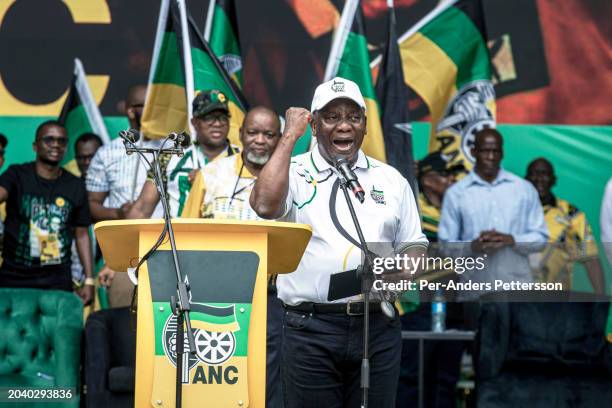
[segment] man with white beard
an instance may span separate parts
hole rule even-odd
[[[260,219],[249,205],[249,197],[257,177],[275,149],[280,137],[280,121],[278,115],[273,111],[267,108],[259,106],[252,109],[247,113],[240,131],[240,138],[243,148],[241,154],[237,154],[214,161],[200,170],[196,176],[190,193],[182,212],[181,217],[250,220]]]
[[[240,138],[243,148],[241,154],[237,154],[220,159],[208,164],[197,173],[189,196],[182,212],[182,217],[222,219],[251,220],[261,219],[250,206],[249,199],[256,180],[264,166],[269,160],[281,137],[281,127],[279,116],[272,110],[259,106],[250,110],[245,117],[240,132]],[[266,408],[278,408],[283,406],[280,372],[281,324],[284,311],[276,292],[275,276],[271,276],[268,281],[266,381]]]

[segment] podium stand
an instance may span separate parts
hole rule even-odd
[[[264,408],[265,404],[267,274],[289,273],[296,269],[311,235],[311,227],[301,224],[274,222],[192,219],[174,219],[173,224],[181,271],[188,278],[191,289],[191,318],[196,346],[196,355],[185,353],[183,363],[183,407],[247,407]],[[138,279],[137,344],[135,407],[175,407],[176,362],[176,318],[171,314],[170,297],[176,294],[176,278],[169,243],[167,239],[140,269]],[[115,271],[123,271],[135,266],[157,240],[164,226],[163,220],[141,220],[105,221],[96,224],[94,230],[107,264]],[[190,349],[185,337],[185,350]]]

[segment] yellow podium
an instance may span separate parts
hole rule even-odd
[[[184,354],[182,379],[183,383],[182,399],[184,407],[247,407],[264,408],[265,404],[267,274],[289,273],[295,270],[311,236],[311,229],[308,225],[278,222],[247,222],[227,220],[175,219],[172,223],[174,231],[181,270],[188,280],[191,290],[191,322],[195,340],[196,354]],[[139,270],[138,282],[137,344],[135,407],[175,407],[176,345],[176,318],[171,314],[170,297],[176,294],[176,277],[167,236],[164,242]],[[95,233],[106,261],[113,270],[123,271],[136,266],[138,262],[156,242],[163,229],[164,221],[158,220],[105,221],[95,224]],[[186,351],[189,344],[184,341]]]

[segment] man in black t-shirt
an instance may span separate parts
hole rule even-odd
[[[65,128],[56,121],[48,121],[38,126],[33,148],[36,153],[36,162],[10,166],[0,177],[0,203],[6,201],[7,215],[5,225],[3,264],[0,270],[0,287],[24,287],[73,291],[70,266],[71,244],[75,237],[80,260],[84,267],[86,278],[85,286],[79,290],[78,294],[86,305],[92,302],[94,294],[94,282],[92,276],[91,244],[87,229],[91,222],[86,192],[83,181],[62,169],[60,163],[64,156],[68,141]]]

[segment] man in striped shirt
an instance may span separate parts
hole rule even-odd
[[[146,169],[137,154],[127,155],[121,138],[117,138],[111,142],[99,148],[91,161],[86,178],[86,185],[91,215],[94,221],[125,219],[128,212],[146,180]],[[146,93],[146,87],[139,85],[129,89],[125,104],[125,112],[131,128],[139,130]],[[109,302],[112,307],[129,306],[133,286],[126,274],[120,274],[114,282],[109,291]],[[105,265],[98,274],[100,281],[104,284],[109,285],[114,273]],[[143,138],[139,141],[140,147],[159,147],[159,141],[154,141]]]

